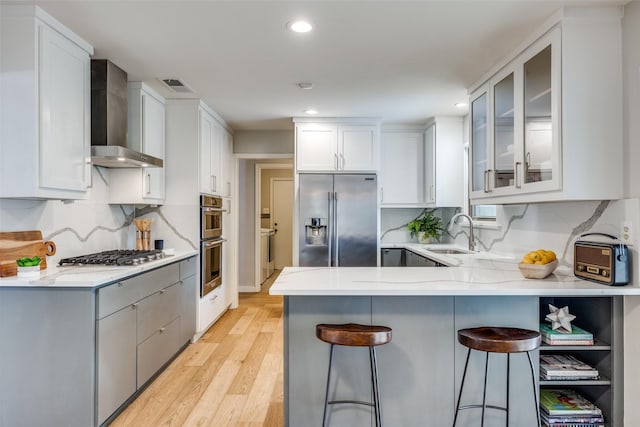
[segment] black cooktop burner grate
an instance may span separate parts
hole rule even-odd
[[[122,266],[135,265],[162,258],[164,253],[160,250],[111,250],[96,253],[61,259],[58,264],[59,266],[80,265],[99,265]]]

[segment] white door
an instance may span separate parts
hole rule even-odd
[[[274,265],[275,269],[281,269],[292,264],[292,231],[293,209],[293,179],[272,178],[271,183],[271,195],[272,227],[275,231],[273,238]]]

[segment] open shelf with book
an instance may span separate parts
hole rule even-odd
[[[594,345],[550,345],[544,342],[540,348],[540,356],[550,355],[572,356],[597,370],[598,374],[597,378],[567,379],[563,377],[555,379],[540,377],[540,388],[573,390],[583,396],[602,410],[606,426],[617,426],[622,422],[622,408],[619,402],[622,395],[622,382],[620,377],[622,369],[622,299],[618,297],[542,297],[540,301],[540,322],[545,324],[545,317],[549,312],[549,303],[559,308],[569,306],[569,313],[577,317],[571,323],[593,334]],[[614,395],[619,395],[618,399],[614,400]]]

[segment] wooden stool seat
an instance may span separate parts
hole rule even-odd
[[[541,334],[537,331],[516,328],[504,327],[477,327],[479,328],[462,329],[458,331],[458,341],[463,345],[472,349],[486,352],[499,353],[513,353],[533,351],[539,347],[541,343]]]
[[[320,324],[316,325],[316,337],[323,341],[332,344],[346,346],[377,346],[386,344],[391,341],[392,329],[384,326],[373,326],[350,323],[337,325],[331,324]]]

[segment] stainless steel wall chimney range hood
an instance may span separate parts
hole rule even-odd
[[[108,60],[91,60],[91,151],[93,165],[115,168],[163,167],[163,160],[131,149],[127,147],[127,73]]]

